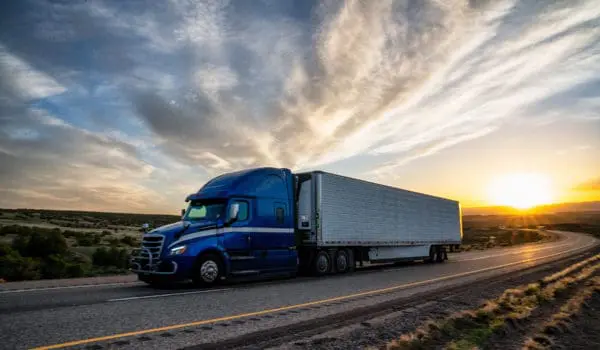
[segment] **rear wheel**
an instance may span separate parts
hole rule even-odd
[[[345,249],[341,249],[336,252],[336,254],[335,265],[337,274],[338,273],[345,273],[349,271],[350,265],[350,261],[348,253]]]
[[[443,247],[438,247],[437,261],[435,262],[442,263],[446,260],[447,260],[447,253],[445,248]]]
[[[316,275],[323,275],[329,273],[331,270],[331,263],[329,255],[326,251],[320,250],[316,255],[313,262],[313,270]]]
[[[221,278],[223,274],[223,266],[220,257],[214,254],[208,254],[201,256],[196,265],[195,276],[194,274],[193,281],[195,285],[202,286],[210,286],[219,283]]]
[[[439,254],[438,247],[432,245],[430,248],[429,257],[424,261],[427,263],[433,263],[438,262],[438,256]]]

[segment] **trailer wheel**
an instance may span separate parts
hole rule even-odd
[[[198,286],[209,286],[217,284],[220,280],[223,273],[223,266],[220,258],[214,254],[206,254],[201,257],[198,261],[196,265],[196,270],[193,279],[194,284]]]
[[[313,261],[313,269],[316,275],[323,275],[329,273],[331,270],[331,263],[329,255],[326,251],[320,250],[322,251],[317,252],[317,253]]]
[[[443,263],[445,259],[444,258],[445,249],[442,247],[437,247],[436,252],[437,250],[436,259],[435,263]]]
[[[441,258],[442,259],[441,262],[443,262],[447,260],[448,260],[448,253],[446,248],[444,247],[442,247],[440,252]]]
[[[350,265],[350,261],[348,253],[345,249],[341,249],[336,252],[335,257],[335,264],[336,272],[339,273],[344,273],[348,272]]]
[[[433,263],[437,261],[437,247],[432,245],[430,248],[429,257],[426,259],[425,260],[426,263]]]

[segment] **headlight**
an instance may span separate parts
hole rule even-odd
[[[182,245],[184,246],[179,246],[171,248],[170,251],[170,255],[178,255],[182,254],[186,251],[187,247],[188,246]]]

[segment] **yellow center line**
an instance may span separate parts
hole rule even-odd
[[[545,256],[534,258],[530,258],[514,262],[456,274],[420,281],[374,290],[309,302],[270,309],[216,318],[149,329],[116,334],[67,342],[63,343],[32,348],[32,350],[38,350],[55,349],[110,340],[121,338],[141,335],[203,325],[207,324],[263,315],[283,311],[317,305],[371,295],[380,294],[447,280],[499,269],[507,267],[535,261],[552,257],[568,253],[572,251],[585,249],[597,243],[593,242],[583,247],[579,247]]]

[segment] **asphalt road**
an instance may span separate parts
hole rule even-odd
[[[140,284],[87,286],[82,288],[59,288],[39,290],[0,291],[0,348],[15,349],[38,347],[55,348],[73,347],[82,348],[142,348],[171,349],[225,339],[255,331],[315,318],[361,306],[365,306],[396,298],[521,269],[582,252],[600,242],[590,236],[571,233],[561,233],[561,239],[555,242],[503,249],[453,254],[445,264],[428,264],[416,263],[358,271],[352,274],[319,278],[301,278],[262,282],[229,284],[207,290],[184,288],[158,290]]]

